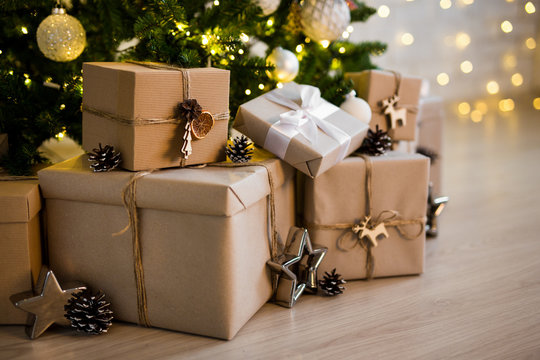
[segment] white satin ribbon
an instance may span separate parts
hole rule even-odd
[[[270,151],[282,159],[284,158],[289,144],[292,138],[301,133],[310,143],[316,146],[318,137],[318,128],[337,141],[340,145],[337,162],[341,161],[347,154],[348,148],[352,138],[342,130],[324,119],[340,109],[338,107],[322,99],[318,88],[307,85],[299,85],[295,83],[286,83],[283,91],[275,90],[265,95],[268,100],[288,108],[292,110],[280,114],[280,120],[273,124],[269,130],[265,139],[264,148]],[[300,105],[286,97],[282,92],[289,89],[299,94],[303,104]]]

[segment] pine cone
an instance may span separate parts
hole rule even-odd
[[[93,162],[90,166],[94,172],[99,172],[110,171],[117,167],[121,161],[121,155],[119,152],[115,152],[114,147],[106,144],[104,148],[99,142],[99,148],[94,148],[92,153],[89,153],[89,161]]]
[[[201,115],[202,111],[202,107],[198,103],[196,99],[189,99],[177,104],[175,111],[175,116],[180,119],[184,119],[189,122],[190,122],[196,119]]]
[[[226,154],[232,162],[237,163],[243,163],[251,161],[253,150],[253,142],[249,141],[247,137],[242,135],[233,139],[233,144],[229,144],[226,149]]]
[[[323,276],[323,280],[319,280],[319,287],[323,290],[326,295],[331,296],[342,294],[345,288],[341,284],[347,283],[342,279],[340,274],[336,273],[336,269],[334,268],[331,273],[325,272],[325,275]]]
[[[75,294],[68,300],[68,304],[63,307],[66,312],[65,316],[71,323],[71,327],[75,328],[77,331],[84,332],[88,334],[98,334],[107,332],[112,323],[113,313],[110,309],[110,303],[105,300],[105,295],[101,290],[94,294],[87,289]]]
[[[380,129],[378,125],[376,125],[376,130],[372,131],[370,128],[367,135],[358,151],[361,153],[366,154],[372,156],[378,156],[383,154],[387,151],[391,149],[392,145],[392,141],[388,133]]]
[[[429,158],[430,160],[431,165],[433,165],[438,158],[438,154],[434,151],[428,148],[419,146],[416,152],[425,156]]]

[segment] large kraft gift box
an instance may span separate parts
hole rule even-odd
[[[305,179],[305,222],[308,227],[312,241],[319,245],[328,247],[327,255],[319,267],[320,273],[329,272],[334,268],[347,280],[415,274],[422,273],[424,268],[425,221],[429,164],[429,159],[423,155],[390,152],[382,156],[369,157],[371,172],[371,195],[368,199],[367,180],[367,161],[360,157],[351,156],[315,180]],[[359,239],[355,233],[368,212],[368,200],[371,205],[371,220],[384,220],[388,238],[376,238],[377,246],[368,245],[368,238]],[[368,262],[368,251],[372,251]],[[373,272],[369,274],[371,263]]]
[[[270,191],[268,173],[262,165],[237,168],[221,168],[209,166],[204,168],[191,168],[163,170],[144,176],[136,181],[136,203],[138,211],[138,226],[142,255],[142,267],[147,298],[148,319],[151,326],[225,339],[231,339],[252,316],[271,296],[272,290],[270,274],[265,263],[270,258],[268,234],[268,200]],[[128,223],[128,217],[122,203],[121,192],[134,174],[124,171],[115,171],[107,173],[91,173],[86,155],[50,167],[39,172],[40,181],[47,208],[50,265],[61,281],[80,281],[107,294],[112,304],[115,318],[127,322],[140,323],[138,314],[141,304],[137,299],[138,291],[135,278],[132,239],[133,227],[123,234],[112,236]],[[294,169],[275,157],[264,162],[270,169],[275,187],[276,225],[284,239],[294,222]]]
[[[250,138],[258,145],[273,153],[310,177],[316,177],[323,173],[354,151],[359,148],[368,130],[368,125],[321,98],[319,89],[314,87],[291,82],[286,84],[280,89],[275,89],[240,106],[233,127]],[[298,126],[292,125],[295,121],[299,121]]]
[[[370,128],[375,131],[377,124],[381,130],[388,131],[393,140],[415,140],[415,136],[416,122],[422,79],[417,77],[403,76],[398,73],[379,70],[366,70],[368,71],[346,73],[345,77],[352,80],[354,84],[354,88],[358,96],[366,100],[372,109],[372,117],[370,123]],[[394,129],[390,127],[389,115],[383,113],[384,109],[381,102],[388,99],[395,95],[399,96],[399,100],[394,106],[396,117],[401,117],[405,114],[406,121],[402,126],[400,121]]]
[[[418,117],[419,121],[419,131],[417,149],[433,154],[435,158],[432,160],[430,168],[430,181],[432,184],[432,190],[434,195],[441,195],[442,191],[442,164],[444,160],[443,151],[444,113],[444,105],[443,100],[439,97],[421,98]]]
[[[121,167],[134,171],[207,163],[225,160],[224,148],[227,140],[229,101],[229,71],[215,68],[204,68],[182,69],[169,67],[159,68],[161,64],[147,63],[142,64],[109,62],[93,62],[83,64],[84,83],[83,102],[83,148],[87,151],[97,148],[99,143],[113,145],[122,155]],[[204,111],[208,111],[214,115],[215,125],[204,139],[193,138],[191,144],[194,151],[184,162],[180,152],[183,145],[185,120],[174,119],[174,110],[178,103],[188,98],[196,99]]]
[[[27,180],[23,181],[0,181],[0,324],[26,324],[28,313],[14,307],[10,300],[10,296],[19,293],[32,290],[37,280],[42,264],[40,228],[40,219],[39,214],[41,207],[41,201],[37,181]]]

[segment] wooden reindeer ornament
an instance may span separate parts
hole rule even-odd
[[[400,100],[399,95],[395,94],[390,97],[381,101],[381,106],[384,115],[386,115],[390,122],[390,128],[395,129],[406,125],[407,109],[403,108],[396,108],[396,103]]]
[[[377,239],[381,237],[385,238],[389,237],[384,223],[380,223],[374,227],[370,224],[371,216],[366,216],[364,220],[359,224],[353,227],[353,232],[357,234],[359,240],[365,237],[369,240],[372,246],[375,247],[379,245]]]

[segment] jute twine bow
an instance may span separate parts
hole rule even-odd
[[[83,104],[81,109],[94,115],[108,119],[122,124],[139,126],[140,125],[169,124],[180,124],[182,120],[172,116],[165,118],[149,118],[137,117],[134,119],[105,111]],[[183,101],[191,98],[191,88],[190,73],[188,69],[166,64],[149,62],[144,62],[129,60],[127,62],[153,69],[164,70],[172,70],[181,72],[182,76],[182,87]],[[216,121],[229,120],[230,115],[228,111],[220,113],[212,114],[212,115]],[[182,158],[180,166],[183,167],[186,165],[186,159]]]
[[[147,171],[143,171],[135,173],[124,187],[122,191],[122,200],[127,213],[129,221],[126,227],[119,232],[113,234],[113,236],[121,235],[131,229],[132,247],[133,252],[134,272],[136,283],[138,318],[139,324],[149,327],[151,326],[148,315],[148,307],[142,258],[141,242],[140,238],[138,213],[136,201],[136,189],[137,181],[147,175],[153,173],[156,169]],[[272,260],[276,261],[283,246],[280,242],[275,219],[275,184],[269,166],[263,162],[239,163],[222,163],[208,164],[208,166],[217,167],[236,167],[259,166],[264,167],[267,171],[270,190],[269,199],[269,220],[270,236],[269,243],[271,256]]]
[[[361,246],[366,252],[366,265],[365,263],[366,276],[368,280],[372,279],[375,266],[375,258],[372,251],[373,245],[363,234],[362,230],[366,227],[372,229],[382,224],[386,227],[394,227],[402,238],[409,240],[415,239],[423,233],[424,229],[424,217],[409,220],[400,218],[400,214],[394,210],[383,210],[377,216],[372,217],[373,212],[372,203],[373,196],[372,191],[372,176],[373,168],[371,159],[367,156],[362,154],[352,154],[361,158],[365,161],[366,167],[366,214],[365,216],[366,222],[363,224],[354,223],[325,225],[321,224],[310,224],[309,227],[318,230],[348,230],[336,240],[336,247],[343,251],[347,251],[353,248],[357,245]],[[352,247],[346,248],[343,243],[345,236],[349,232],[355,234],[357,238]],[[419,230],[415,233],[410,233],[402,227],[408,225],[417,225]]]

